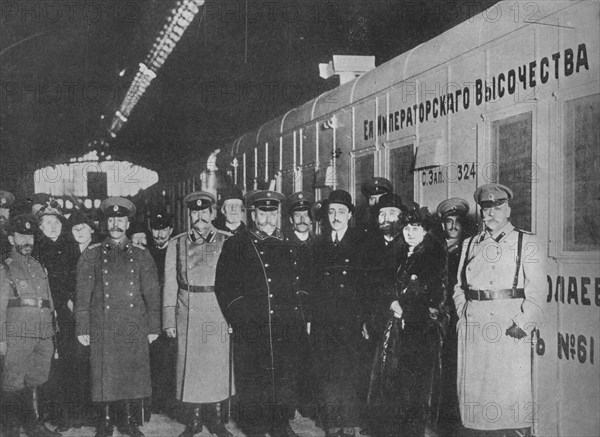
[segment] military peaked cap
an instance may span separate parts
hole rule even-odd
[[[120,197],[110,197],[102,201],[100,207],[106,217],[128,217],[130,218],[136,215],[136,208],[134,204],[127,199]]]
[[[469,203],[465,199],[459,198],[453,197],[455,198],[450,198],[443,201],[438,205],[437,210],[438,215],[442,218],[445,218],[449,216],[455,216],[466,215],[469,210]]]
[[[483,208],[487,208],[500,205],[505,202],[512,199],[513,193],[511,189],[503,185],[495,183],[483,185],[477,188],[474,194],[474,200]]]
[[[248,203],[255,208],[260,209],[264,211],[270,211],[277,210],[280,204],[285,198],[283,194],[275,191],[269,190],[259,190],[251,193],[248,197]]]
[[[17,233],[27,235],[33,235],[38,228],[38,224],[37,219],[34,214],[20,214],[11,219],[9,224],[8,229],[9,234]]]
[[[186,205],[188,209],[193,210],[202,210],[212,206],[217,202],[214,195],[208,192],[202,191],[196,191],[189,194],[184,197],[183,201]]]

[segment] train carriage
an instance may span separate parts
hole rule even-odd
[[[511,187],[517,196],[512,206],[513,221],[520,228],[538,234],[547,243],[530,256],[546,267],[548,292],[539,339],[533,346],[535,405],[515,405],[509,412],[483,406],[477,411],[493,421],[498,414],[525,415],[535,424],[537,435],[597,436],[600,429],[600,367],[598,352],[600,333],[600,72],[600,1],[546,1],[538,2],[502,2],[433,39],[271,121],[222,148],[216,159],[221,180],[247,190],[274,186],[285,194],[300,190],[314,191],[317,199],[326,197],[332,188],[347,189],[357,201],[357,216],[367,208],[359,184],[372,176],[387,176],[404,200],[413,200],[432,209],[448,196],[469,199],[472,213],[479,214],[472,196],[476,186],[497,181]],[[180,182],[162,192],[172,209],[179,212],[183,195],[194,188],[219,189],[212,181],[216,170],[210,166],[199,178]]]

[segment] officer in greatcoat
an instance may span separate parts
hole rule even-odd
[[[299,402],[298,395],[301,373],[300,363],[305,357],[307,345],[306,326],[301,304],[300,293],[295,288],[293,282],[293,261],[289,254],[289,249],[278,226],[280,203],[285,196],[273,191],[262,190],[251,193],[246,204],[254,208],[251,214],[253,223],[249,228],[229,238],[226,242],[218,262],[215,286],[220,305],[227,320],[232,326],[234,339],[234,363],[236,386],[239,399],[238,423],[248,436],[296,436],[289,423]]]
[[[109,237],[99,244],[90,245],[81,256],[77,270],[76,327],[80,343],[91,345],[91,381],[92,401],[103,404],[103,416],[97,428],[96,437],[112,436],[113,428],[112,414],[117,411],[122,415],[116,423],[121,433],[134,437],[143,437],[136,419],[139,415],[135,410],[140,404],[140,400],[151,395],[149,344],[157,338],[160,331],[160,293],[155,264],[148,250],[133,245],[127,238],[125,233],[129,227],[129,218],[135,216],[135,206],[127,199],[117,197],[105,199],[101,204],[101,208],[107,218]]]
[[[540,321],[545,284],[542,261],[544,249],[534,235],[516,228],[510,223],[512,191],[502,184],[486,184],[475,190],[474,199],[480,207],[484,228],[482,232],[464,241],[454,294],[454,299],[458,316],[458,395],[463,425],[472,431],[472,435],[527,436],[531,431],[531,408],[535,408],[532,397],[531,373],[532,368],[530,335]]]
[[[204,424],[211,433],[221,437],[233,436],[224,426],[220,403],[228,398],[231,392],[229,367],[230,353],[228,328],[215,295],[215,275],[217,263],[227,234],[214,228],[211,222],[214,217],[215,197],[209,192],[198,191],[188,194],[183,200],[189,211],[190,229],[172,239],[169,244],[165,261],[165,283],[163,289],[163,327],[168,337],[178,339],[176,398],[185,404],[191,404],[192,410],[186,428],[180,437],[190,437],[202,431]]]
[[[366,340],[362,336],[363,317],[366,293],[365,287],[364,233],[348,226],[354,210],[351,194],[343,190],[333,190],[323,207],[328,215],[331,230],[319,236],[315,244],[315,264],[314,281],[312,341],[314,349],[315,374],[319,375],[319,388],[320,420],[328,435],[345,432],[354,433],[364,422],[369,374],[372,360]]]
[[[41,419],[38,403],[38,388],[48,381],[52,356],[55,350],[53,339],[56,329],[54,323],[54,306],[46,271],[40,263],[31,256],[34,246],[34,234],[37,229],[37,221],[34,216],[27,214],[14,217],[9,226],[9,241],[13,248],[12,254],[0,266],[0,347],[0,354],[5,357],[4,377],[2,383],[2,412],[6,437],[18,437],[23,407],[27,408],[28,412],[24,428],[28,437],[49,437],[62,435],[47,428]]]

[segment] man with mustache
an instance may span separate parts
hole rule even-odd
[[[163,330],[159,337],[150,347],[152,386],[152,411],[156,413],[165,412],[169,414],[173,413],[175,397],[175,362],[177,351],[177,345],[176,340],[169,338]],[[160,289],[163,290],[165,260],[169,241],[173,230],[171,215],[164,211],[159,211],[152,214],[150,220],[151,240],[147,247],[156,263]]]
[[[0,354],[5,356],[4,376],[2,384],[3,415],[6,437],[16,437],[20,436],[20,424],[24,409],[27,408],[27,419],[24,425],[26,434],[30,437],[47,437],[58,436],[62,434],[49,430],[41,419],[38,403],[38,387],[48,381],[51,361],[54,351],[53,337],[56,332],[53,320],[54,306],[46,272],[42,265],[32,257],[34,246],[34,234],[37,229],[37,221],[34,216],[28,214],[15,217],[9,224],[9,241],[13,248],[11,256],[0,265],[0,319],[2,323],[0,331]]]
[[[484,228],[480,233],[464,241],[454,292],[454,300],[458,316],[458,396],[463,424],[472,435],[501,436],[531,436],[531,419],[527,409],[533,406],[531,379],[532,364],[529,337],[540,321],[546,283],[542,261],[544,250],[540,240],[530,233],[517,229],[510,223],[512,191],[502,184],[488,184],[478,187],[473,196],[479,206]]]
[[[213,220],[213,224],[216,229],[223,231],[229,236],[231,236],[246,229],[246,224],[241,220],[244,213],[243,197],[240,188],[234,187],[225,190],[220,200],[222,204],[220,209],[221,215]]]
[[[285,198],[281,193],[267,190],[261,190],[249,194],[247,204],[254,208],[251,214],[253,223],[249,228],[229,238],[226,242],[218,262],[215,286],[220,305],[227,320],[233,329],[235,378],[239,401],[237,422],[246,435],[288,437],[297,436],[289,422],[299,404],[299,384],[302,373],[300,364],[305,358],[308,345],[305,320],[302,307],[302,290],[297,290],[294,284],[294,258],[278,227],[280,202]]]
[[[130,218],[135,216],[136,209],[132,202],[124,198],[112,197],[102,201],[100,207],[107,218],[107,228],[109,235],[102,243],[90,245],[80,257],[77,269],[76,327],[79,343],[90,346],[91,378],[92,401],[102,404],[103,415],[96,429],[96,437],[107,437],[113,434],[113,414],[118,411],[121,419],[116,422],[120,433],[134,437],[143,437],[138,421],[141,400],[151,395],[149,344],[156,340],[160,331],[160,292],[155,264],[148,250],[132,244],[126,237],[126,232],[130,225]]]
[[[7,226],[10,218],[10,208],[15,200],[14,195],[8,191],[0,190],[0,261],[4,261],[10,254],[12,247],[8,240]]]
[[[456,383],[457,341],[456,325],[458,320],[452,297],[457,280],[457,275],[463,241],[471,236],[467,231],[467,215],[469,211],[469,204],[465,199],[454,197],[442,201],[437,208],[437,213],[442,221],[441,225],[444,232],[447,245],[448,283],[446,290],[448,295],[446,301],[450,318],[442,348],[442,390],[439,423],[447,428],[448,432],[454,431],[459,432],[461,423]]]
[[[163,289],[163,328],[169,338],[177,338],[178,346],[176,380],[176,396],[190,411],[186,427],[179,437],[192,437],[203,430],[203,424],[212,433],[220,437],[233,436],[224,426],[224,416],[221,402],[230,397],[229,352],[229,333],[215,294],[215,270],[226,235],[213,227],[215,198],[210,192],[196,191],[185,196],[183,200],[188,209],[190,228],[187,232],[178,235],[169,242],[165,263],[165,283]]]
[[[364,233],[348,226],[354,210],[351,194],[343,190],[333,190],[323,207],[327,212],[331,230],[319,236],[315,244],[314,295],[312,336],[315,353],[315,373],[320,377],[318,398],[321,408],[320,419],[327,435],[353,435],[364,422],[369,373],[372,362],[368,346],[361,333],[362,329],[365,300],[365,258]]]

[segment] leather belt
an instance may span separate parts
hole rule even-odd
[[[473,290],[471,289],[467,290],[466,295],[467,300],[475,300],[482,301],[487,300],[510,299],[514,299],[525,298],[524,288],[517,288],[515,289],[485,290]]]
[[[45,308],[50,309],[50,301],[46,299],[26,298],[19,298],[17,299],[9,299],[7,306],[11,308],[18,307],[32,307]]]
[[[214,293],[215,291],[215,287],[213,286],[201,286],[186,284],[178,281],[178,285],[180,289],[185,290],[189,292],[196,293],[207,293],[209,292]]]

